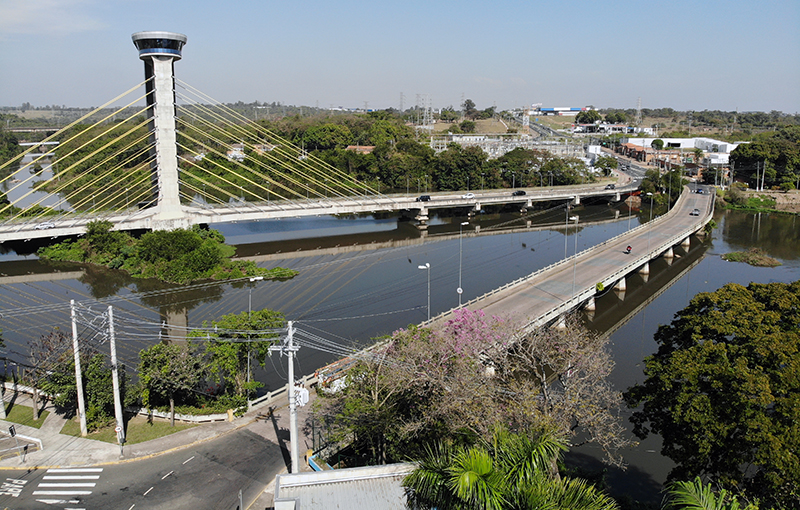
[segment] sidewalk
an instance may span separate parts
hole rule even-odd
[[[271,416],[257,420],[258,414],[269,415],[269,407],[251,411],[231,422],[219,422],[202,424],[173,434],[141,443],[125,446],[121,456],[119,445],[85,438],[63,435],[59,433],[67,420],[55,413],[51,403],[44,408],[50,412],[40,429],[0,420],[0,430],[6,431],[13,424],[18,434],[42,440],[43,450],[28,453],[23,464],[22,457],[16,456],[0,460],[0,470],[108,465],[140,460],[214,439],[235,430],[248,428],[281,447],[284,452],[284,458],[289,458],[289,413],[288,404],[274,410]],[[299,461],[301,471],[311,471],[304,459],[307,449],[312,447],[312,436],[303,429],[316,394],[311,392],[309,403],[303,407],[298,407]],[[259,509],[272,508],[274,479],[256,501],[249,505],[245,501],[245,508]],[[4,397],[6,408],[11,400],[17,405],[32,406],[32,399],[28,394],[18,393],[15,398],[12,391],[6,391]],[[288,472],[288,467],[282,472]]]

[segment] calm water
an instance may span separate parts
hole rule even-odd
[[[426,231],[395,217],[314,218],[227,225],[220,229],[243,257],[276,254],[277,259],[258,262],[261,267],[283,266],[300,270],[300,275],[290,281],[206,285],[184,288],[133,279],[112,271],[46,266],[31,255],[0,254],[0,321],[8,359],[25,361],[28,340],[57,327],[69,333],[69,299],[77,300],[81,338],[98,350],[107,351],[102,314],[113,304],[119,356],[130,367],[136,367],[138,350],[168,336],[180,337],[185,329],[227,314],[246,311],[251,298],[253,309],[268,308],[279,310],[301,330],[321,338],[314,341],[304,334],[298,357],[298,374],[306,374],[337,358],[342,350],[367,345],[375,338],[427,318],[427,272],[417,267],[430,262],[431,314],[435,314],[458,305],[459,263],[464,302],[575,252],[573,225],[564,236],[564,208],[554,210],[484,214],[471,218],[469,226],[460,226],[467,216],[435,217]],[[652,337],[659,325],[667,323],[698,292],[713,291],[729,282],[787,282],[800,279],[800,243],[797,216],[736,213],[718,213],[718,227],[707,241],[694,238],[688,251],[679,249],[671,266],[663,260],[654,261],[647,283],[638,276],[630,277],[624,299],[612,291],[600,298],[595,316],[586,318],[588,326],[603,331],[617,327],[624,317],[631,315],[611,336],[611,347],[617,364],[611,380],[620,390],[642,380],[642,359],[656,349]],[[651,438],[625,454],[628,471],[608,470],[608,477],[614,488],[651,501],[659,501],[658,492],[671,464],[659,455],[659,440]],[[580,215],[577,243],[579,252],[641,223],[636,211],[602,205],[580,206],[569,213]],[[722,261],[720,254],[755,246],[784,263],[779,268],[758,268]],[[286,358],[273,357],[254,376],[265,383],[264,391],[286,384]],[[597,468],[597,452],[590,447],[580,447],[571,457],[570,461]],[[354,247],[377,246],[393,241],[395,246],[349,252]],[[83,271],[79,277],[67,271]],[[658,294],[650,304],[641,305]]]

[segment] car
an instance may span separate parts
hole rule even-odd
[[[48,221],[36,225],[33,229],[39,230],[43,230],[48,229],[55,228],[55,224],[52,222]]]
[[[699,209],[696,208],[692,210],[690,214],[692,216],[699,216],[700,214],[700,213]]]
[[[605,189],[615,189],[616,185],[612,183],[605,185]]]
[[[516,190],[512,192],[512,196],[522,196],[526,195],[526,191],[522,190]]]
[[[465,199],[474,199],[475,197],[474,193],[473,193],[470,192],[465,194],[460,198]]]
[[[701,188],[697,188],[696,193],[699,194],[704,194],[705,192],[705,190]]]
[[[418,202],[427,202],[431,200],[431,197],[428,195],[421,195],[415,200]]]

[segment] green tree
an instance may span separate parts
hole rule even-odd
[[[105,362],[105,358],[101,353],[81,353],[82,380],[85,400],[87,428],[91,431],[107,425],[114,416],[114,404],[111,369]],[[74,356],[68,356],[61,363],[57,363],[48,373],[47,377],[41,384],[43,390],[53,395],[53,403],[65,413],[74,415],[77,409],[77,389],[75,375]],[[124,368],[120,368],[120,392],[124,399],[127,378]]]
[[[631,417],[636,435],[643,438],[651,432],[660,434],[663,439],[662,453],[677,464],[670,474],[670,480],[687,479],[701,475],[711,476],[725,488],[742,491],[774,508],[800,507],[800,455],[796,447],[800,434],[800,280],[789,284],[778,283],[741,285],[729,284],[714,292],[697,294],[686,308],[677,313],[671,324],[660,327],[655,336],[659,351],[646,359],[645,381],[630,388],[626,394],[628,406],[639,409]]]
[[[474,133],[476,129],[476,125],[474,121],[468,120],[463,120],[459,125],[459,127],[463,133]]]
[[[204,375],[205,368],[202,357],[192,343],[172,344],[159,343],[139,352],[140,361],[138,370],[142,392],[143,404],[148,407],[157,405],[164,399],[168,400],[170,408],[171,426],[174,426],[175,406],[176,399],[195,390]]]
[[[462,109],[465,117],[472,119],[478,114],[475,103],[470,99],[466,99],[462,105]]]
[[[246,399],[253,391],[264,384],[248,379],[250,364],[254,361],[263,367],[269,352],[269,347],[274,344],[278,335],[274,330],[285,326],[285,318],[280,312],[265,309],[226,315],[211,324],[212,329],[194,331],[189,334],[193,337],[205,337],[209,340],[206,345],[206,354],[208,358],[208,367],[210,374],[225,383],[227,392],[240,399]]]
[[[594,164],[594,168],[602,171],[604,176],[609,176],[612,170],[618,168],[618,162],[616,158],[609,156],[602,156],[596,160]]]
[[[655,150],[659,151],[663,150],[664,144],[663,140],[661,139],[656,139],[652,141],[651,145]]]
[[[500,510],[507,509],[554,510],[561,509],[610,510],[618,508],[614,500],[580,479],[561,478],[554,467],[566,445],[564,438],[543,430],[511,433],[499,428],[490,440],[470,446],[449,445],[440,443],[428,448],[418,463],[418,467],[404,479],[403,485],[406,491],[408,508],[448,510]]]
[[[666,501],[662,508],[667,510],[758,510],[758,506],[750,504],[741,507],[739,500],[734,495],[723,489],[716,493],[712,490],[711,484],[704,484],[699,476],[688,482],[684,481],[674,482],[667,487]]]
[[[308,150],[326,150],[336,148],[343,148],[352,143],[353,136],[349,128],[342,125],[330,123],[310,127],[303,136],[302,140]]]
[[[578,113],[575,119],[576,123],[587,124],[593,124],[598,121],[602,119],[600,113],[595,110],[586,110]]]

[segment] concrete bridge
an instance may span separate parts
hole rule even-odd
[[[638,190],[638,183],[631,182],[616,189],[607,189],[602,185],[565,186],[524,189],[526,195],[515,195],[511,189],[474,191],[470,196],[460,193],[430,193],[430,201],[418,201],[418,196],[398,195],[377,195],[369,197],[335,198],[264,202],[242,202],[234,206],[217,207],[189,205],[180,207],[180,216],[174,215],[171,219],[160,221],[157,211],[158,207],[131,212],[127,211],[103,214],[62,216],[42,222],[41,218],[35,222],[25,221],[0,225],[0,242],[66,237],[84,235],[88,223],[95,220],[109,220],[115,225],[115,230],[164,230],[174,228],[188,228],[196,224],[211,225],[243,221],[272,220],[286,218],[365,213],[382,211],[397,212],[412,212],[421,223],[427,222],[429,210],[461,207],[479,211],[487,205],[519,204],[521,210],[531,207],[535,201],[570,201],[576,205],[583,199],[591,197],[603,197],[613,201],[620,201],[625,194]]]
[[[512,320],[519,321],[519,328],[522,334],[556,321],[567,313],[580,307],[594,310],[594,296],[610,288],[625,291],[627,277],[637,272],[648,274],[650,261],[658,257],[672,258],[676,256],[675,247],[689,245],[689,237],[701,230],[712,219],[715,193],[698,194],[686,189],[671,211],[627,232],[472,300],[462,306],[474,310],[482,309],[487,315],[510,316]],[[453,309],[422,323],[422,326],[439,323],[452,317]],[[634,249],[628,254],[625,249],[628,245]]]

